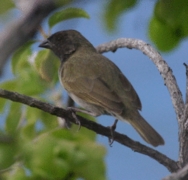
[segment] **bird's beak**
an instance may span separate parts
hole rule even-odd
[[[50,44],[49,40],[45,40],[38,46],[40,47],[50,49],[51,47],[51,42]]]

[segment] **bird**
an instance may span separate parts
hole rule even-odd
[[[60,60],[60,66],[58,74],[60,82],[73,100],[80,106],[89,112],[94,116],[99,116],[105,114],[111,115],[117,119],[129,123],[147,143],[155,147],[164,144],[164,140],[154,128],[141,116],[140,111],[142,107],[139,97],[132,85],[117,66],[111,60],[96,51],[95,47],[79,32],[71,29],[72,30],[64,30],[56,32],[43,41],[39,46],[39,47],[51,50]]]

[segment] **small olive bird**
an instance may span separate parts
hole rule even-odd
[[[152,128],[140,114],[138,110],[141,110],[141,102],[136,92],[131,84],[116,65],[106,57],[97,52],[93,45],[77,31],[73,30],[58,31],[52,35],[40,44],[39,47],[50,49],[58,56],[61,62],[59,70],[59,78],[62,85],[66,89],[70,96],[76,103],[90,112],[95,116],[98,116],[102,114],[109,114],[120,120],[129,122],[146,142],[154,146],[163,145],[165,140]]]

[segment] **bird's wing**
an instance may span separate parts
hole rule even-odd
[[[134,106],[137,109],[141,110],[142,107],[141,102],[138,95],[133,87],[127,78],[120,72],[118,76],[119,82],[121,83],[123,91],[115,90],[118,91],[118,94],[124,103],[124,104],[131,103],[133,107]]]
[[[104,82],[99,78],[92,79],[88,77],[80,77],[70,81],[65,81],[64,83],[67,90],[83,100],[88,103],[102,107],[107,111],[110,111],[119,114],[121,114],[124,108],[124,106],[121,100],[115,92],[110,90],[110,89],[106,83]]]
[[[131,84],[116,65],[105,57],[99,54],[95,53],[91,55],[93,60],[89,60],[90,56],[83,60],[82,56],[71,57],[68,62],[63,65],[63,70],[60,70],[61,74],[60,76],[64,79],[63,85],[68,92],[71,92],[79,97],[97,105],[105,107],[112,110],[115,109],[118,111],[122,111],[122,109],[126,109],[130,107],[132,108],[141,110],[141,103],[139,98],[136,92]]]

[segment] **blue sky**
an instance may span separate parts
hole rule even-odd
[[[135,88],[142,102],[142,111],[141,113],[146,120],[161,134],[165,141],[165,145],[157,148],[156,149],[176,161],[178,157],[178,126],[175,113],[171,101],[170,96],[162,78],[154,64],[141,52],[137,50],[124,49],[118,49],[115,53],[105,53],[104,55],[113,61],[119,67]],[[115,33],[111,34],[105,30],[101,16],[102,9],[101,2],[96,0],[91,2],[92,3],[78,4],[76,7],[84,8],[90,15],[90,19],[71,20],[56,26],[52,30],[52,34],[58,30],[69,29],[75,29],[79,31],[95,46],[121,37],[132,38],[138,38],[152,44],[147,35],[147,30],[149,19],[152,15],[155,2],[154,0],[141,0],[134,9],[128,12],[120,18],[118,25],[118,29]],[[152,180],[159,180],[171,173],[166,168],[154,160],[144,155],[134,152],[126,147],[114,142],[113,147],[109,147],[107,138],[98,135],[98,142],[105,146],[107,149],[107,155],[105,159],[107,166],[107,179],[110,180]],[[186,82],[185,75],[185,67],[183,66],[183,62],[187,62],[188,53],[187,49],[188,43],[185,39],[173,52],[165,53],[160,52],[163,57],[172,69],[184,98],[185,96],[185,86]],[[147,145],[130,125],[122,122],[118,122],[117,131],[125,134],[135,140]],[[109,126],[113,123],[114,119],[113,117],[105,116],[100,116],[97,121],[105,126]]]

